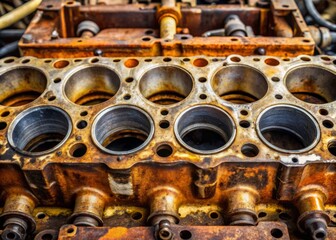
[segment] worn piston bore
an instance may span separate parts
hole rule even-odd
[[[317,121],[308,113],[302,109],[294,106],[284,105],[279,105],[272,107],[270,107],[261,113],[257,120],[257,131],[259,136],[264,143],[270,147],[278,151],[288,153],[300,153],[309,151],[317,144],[320,138],[320,132]]]
[[[21,106],[33,101],[39,97],[43,93],[46,88],[47,84],[47,78],[45,74],[41,71],[36,68],[30,67],[17,67],[14,69],[12,69],[0,75],[0,87],[1,91],[0,100],[0,105],[15,107],[16,106]]]
[[[192,78],[190,74],[184,70],[176,66],[160,66],[149,70],[141,77],[140,82],[140,91],[145,98],[154,103],[162,105],[168,105],[176,103],[181,101],[187,97],[191,91],[193,87],[193,82]]]
[[[217,71],[212,79],[211,84],[214,91],[219,96],[224,100],[234,103],[239,104],[245,104],[254,102],[264,97],[267,92],[268,88],[267,80],[262,73],[255,69],[247,66],[236,65],[234,66],[226,66]]]
[[[41,106],[39,107],[29,108],[18,115],[11,124],[8,130],[8,140],[11,146],[17,151],[23,154],[35,156],[49,153],[60,147],[68,138],[72,130],[72,126],[70,118],[64,111],[56,107],[50,106]]]
[[[121,105],[108,108],[98,114],[93,123],[91,132],[94,143],[103,151],[110,154],[116,155],[133,153],[145,147],[151,139],[154,133],[154,123],[150,116],[144,111],[136,107],[125,105]]]
[[[217,107],[206,105],[195,106],[185,111],[177,118],[174,129],[177,140],[187,149],[193,152],[201,154],[211,154],[216,153],[225,149],[233,142],[236,133],[236,129],[232,118],[223,110]]]
[[[98,104],[104,102],[108,100],[114,96],[118,90],[120,86],[120,78],[117,73],[109,68],[101,66],[86,66],[78,70],[74,73],[68,78],[64,87],[64,92],[68,99],[76,104],[81,105],[93,105]]]
[[[336,75],[330,71],[320,67],[314,66],[305,66],[296,68],[290,71],[285,78],[285,83],[288,90],[297,98],[301,100],[309,103],[318,104],[322,104],[331,102],[336,100]]]

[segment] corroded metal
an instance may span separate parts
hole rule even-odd
[[[235,239],[248,239],[249,235],[268,240],[272,233],[283,238],[333,237],[336,222],[335,185],[336,142],[334,129],[336,91],[332,87],[336,80],[336,59],[328,56],[313,57],[304,55],[293,58],[262,56],[245,57],[233,54],[224,59],[201,56],[177,58],[172,57],[138,58],[106,58],[102,57],[65,59],[7,58],[0,60],[0,88],[8,93],[0,97],[0,185],[3,216],[10,212],[10,223],[22,226],[22,219],[29,225],[27,233],[30,237],[41,232],[55,236],[61,225],[60,238],[82,239],[84,235],[118,239],[141,236],[165,239],[178,237],[184,229],[194,236],[218,237],[222,239],[230,235]],[[53,117],[46,120],[45,111]],[[21,141],[15,141],[15,136],[20,136]],[[23,202],[29,206],[21,208]],[[9,211],[8,197],[11,203]],[[278,221],[287,222],[287,226]]]
[[[93,57],[98,49],[104,57],[129,57],[168,56],[185,57],[199,55],[204,55],[217,57],[237,54],[248,56],[256,54],[261,55],[269,55],[285,57],[290,56],[297,56],[301,54],[313,55],[315,44],[308,27],[306,25],[294,0],[271,0],[271,6],[264,8],[258,7],[254,1],[246,1],[246,3],[217,5],[216,6],[202,5],[191,6],[185,3],[177,3],[173,0],[165,1],[160,4],[153,3],[149,4],[92,5],[82,5],[78,2],[68,1],[44,0],[25,34],[31,36],[31,41],[27,42],[22,40],[19,45],[24,55],[47,58],[51,56],[60,58],[69,57]],[[226,31],[226,36],[203,37],[204,33],[215,30]],[[78,36],[76,32],[82,32],[82,24],[89,21],[91,30],[93,23],[95,31],[84,31],[83,36]],[[233,17],[234,21],[226,21]],[[249,31],[244,27],[248,25]]]

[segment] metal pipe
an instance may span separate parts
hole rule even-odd
[[[0,58],[2,58],[13,52],[18,49],[18,42],[20,41],[17,41],[10,43],[4,46],[0,49]]]
[[[32,0],[24,4],[10,12],[0,17],[0,29],[2,29],[12,25],[13,24],[27,16],[35,11],[42,1],[43,0]]]
[[[316,9],[312,0],[304,0],[304,3],[307,10],[309,14],[314,20],[316,23],[329,29],[333,31],[336,31],[336,24],[330,23],[332,22],[327,21],[321,17],[321,16]]]
[[[6,30],[1,30],[0,33],[0,38],[3,39],[8,38],[17,39],[21,38],[21,37],[24,33],[25,30],[21,29],[4,29]]]

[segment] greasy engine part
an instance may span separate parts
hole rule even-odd
[[[336,181],[336,135],[335,130],[336,102],[336,58],[325,56],[314,57],[303,55],[293,58],[262,56],[246,57],[232,55],[225,58],[214,58],[202,56],[189,57],[105,58],[101,57],[64,59],[8,58],[0,60],[0,87],[3,91],[0,100],[0,183],[2,238],[6,240],[17,239],[69,239],[227,239],[327,239],[336,239]]]
[[[294,0],[273,0],[264,4],[254,1],[231,3],[220,5],[200,5],[192,6],[186,3],[177,3],[173,0],[164,0],[160,3],[140,4],[98,5],[82,5],[78,2],[70,1],[44,0],[40,6],[34,18],[28,27],[19,44],[23,55],[47,58],[51,56],[64,58],[71,57],[89,57],[93,56],[116,57],[127,57],[131,55],[135,57],[162,56],[175,56],[183,57],[199,55],[204,55],[217,57],[238,54],[245,56],[256,55],[268,55],[286,57],[297,56],[301,54],[313,55],[315,44],[310,32],[303,19]]]

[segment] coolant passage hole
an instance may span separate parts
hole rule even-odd
[[[171,66],[163,66],[154,68],[148,71],[141,77],[139,86],[142,94],[145,98],[154,103],[162,105],[168,105],[176,103],[181,101],[187,97],[190,93],[192,89],[193,85],[193,81],[191,75],[187,72],[179,67]]]
[[[154,132],[154,126],[152,120],[147,113],[140,109],[130,106],[117,106],[106,109],[100,113],[98,115],[94,121],[92,128],[92,136],[95,143],[99,148],[108,153],[113,154],[127,154],[135,152],[146,146],[152,137]]]
[[[14,121],[10,126],[8,132],[8,137],[10,145],[20,152],[29,155],[40,155],[49,153],[57,148],[62,144],[63,144],[70,134],[72,129],[70,118],[63,110],[50,106],[45,106],[43,107],[37,107],[28,109],[18,115]]]
[[[37,69],[29,67],[19,67],[12,70],[10,70],[0,75],[0,86],[1,90],[0,101],[0,105],[9,106],[21,106],[29,103],[33,101],[39,97],[43,93],[46,88],[47,84],[47,78],[43,72]]]
[[[175,134],[182,145],[191,151],[203,154],[214,153],[224,149],[232,142],[236,131],[232,120],[226,112],[216,107],[210,106],[196,106],[182,113],[178,118],[175,125]]]
[[[272,107],[266,110],[259,116],[258,123],[258,133],[259,135],[265,143],[276,150],[284,152],[301,152],[308,151],[316,145],[320,137],[320,133],[318,125],[315,119],[310,114],[299,108],[292,106],[286,106],[282,105],[280,106]]]
[[[108,100],[114,96],[118,90],[120,86],[120,79],[116,72],[106,67],[100,66],[91,66],[78,70],[67,79],[64,88],[64,92],[68,99],[76,104],[81,105],[93,105],[98,104],[104,102]]]
[[[262,98],[266,93],[268,89],[267,79],[257,70],[246,66],[238,65],[236,66],[226,66],[221,68],[214,76],[211,81],[212,87],[216,94],[224,100],[234,103],[239,104],[245,104],[254,102]]]
[[[288,90],[297,98],[301,100],[309,103],[318,104],[322,104],[331,102],[336,100],[336,75],[330,71],[319,67],[309,66],[305,67],[300,67],[290,71],[285,78],[285,82]]]

